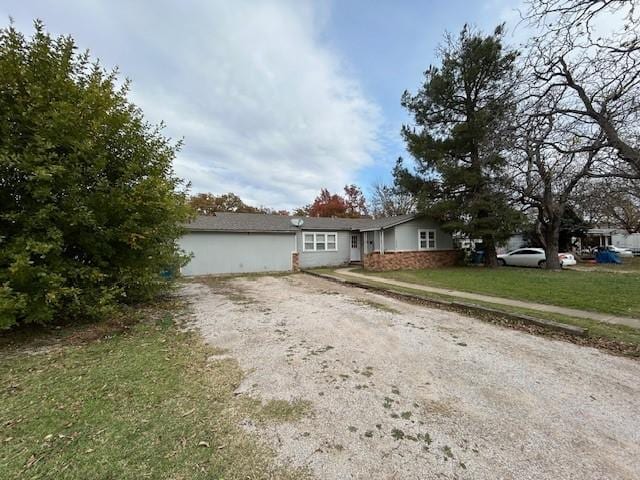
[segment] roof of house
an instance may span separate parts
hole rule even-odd
[[[214,215],[199,215],[191,222],[184,225],[187,230],[194,231],[226,231],[249,232],[275,232],[282,233],[295,232],[300,229],[305,230],[358,230],[365,231],[386,228],[406,222],[416,217],[412,214],[392,217],[374,219],[364,218],[307,217],[299,217],[250,213],[218,212]],[[303,220],[303,225],[299,228],[290,223],[294,218]]]

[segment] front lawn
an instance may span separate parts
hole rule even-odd
[[[303,473],[287,471],[274,466],[271,452],[253,436],[241,429],[238,422],[249,417],[256,423],[296,419],[306,411],[306,404],[280,401],[263,403],[256,399],[235,397],[233,393],[243,376],[235,360],[224,357],[216,361],[210,358],[216,351],[203,345],[197,335],[180,332],[174,325],[171,314],[163,313],[154,320],[146,319],[121,331],[111,331],[103,324],[63,329],[43,339],[37,335],[21,340],[2,339],[0,349],[0,478],[131,479],[215,479],[302,478]]]
[[[490,269],[479,267],[456,267],[439,269],[407,270],[387,272],[364,272],[374,277],[380,276],[413,283],[535,302],[638,318],[640,314],[640,272],[625,270],[620,273],[600,271],[577,271],[565,270],[558,272],[550,272],[546,270],[509,267]]]

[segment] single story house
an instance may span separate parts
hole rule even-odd
[[[384,270],[407,268],[423,268],[454,265],[458,259],[458,251],[454,249],[451,235],[443,231],[438,224],[428,218],[411,215],[375,219],[363,218],[343,218],[297,217],[261,214],[220,212],[210,216],[199,216],[192,222],[184,225],[186,232],[179,242],[182,249],[192,255],[192,259],[182,270],[183,275],[197,275],[233,273],[295,271],[304,268],[347,265],[351,263],[361,264],[365,269]]]
[[[632,250],[636,255],[640,255],[640,233],[630,233],[623,229],[598,226],[587,230],[585,237],[579,240],[580,248],[605,247],[603,246],[613,245],[617,247]]]

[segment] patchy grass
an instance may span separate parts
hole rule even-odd
[[[593,271],[602,272],[623,273],[636,272],[640,273],[640,257],[635,257],[631,258],[622,258],[622,264],[604,264],[586,263],[582,263],[575,267],[571,267],[582,271]]]
[[[311,410],[311,402],[300,400],[295,400],[291,402],[283,400],[271,400],[263,404],[263,403],[255,399],[246,399],[245,407],[247,407],[247,411],[251,412],[251,418],[261,423],[276,422],[289,422],[297,420],[308,414]]]
[[[239,422],[248,417],[260,422],[293,420],[306,413],[310,407],[306,402],[262,401],[233,396],[244,374],[233,359],[206,360],[218,351],[207,348],[196,335],[180,332],[165,311],[151,321],[147,320],[121,328],[109,329],[106,323],[92,327],[68,327],[48,336],[46,340],[15,338],[0,349],[0,479],[55,478],[76,479],[99,478],[135,479],[148,478],[199,479],[304,478],[305,472],[286,470],[275,465],[272,452],[254,437],[240,428]]]
[[[245,279],[254,279],[258,277],[256,273],[256,277],[229,275],[224,275],[218,276],[212,275],[195,277],[191,277],[188,281],[197,281],[198,283],[202,283],[208,286],[216,293],[224,296],[234,303],[241,305],[249,305],[257,303],[256,299],[250,297],[233,285],[233,280],[240,278]]]
[[[357,298],[352,300],[354,303],[377,310],[389,313],[398,313],[397,310],[383,303],[378,302],[368,299]]]
[[[371,280],[357,279],[339,274],[332,270],[327,270],[326,274],[352,281],[356,281],[363,284],[383,288],[392,292],[407,293],[429,300],[452,301],[461,301],[484,306],[510,313],[517,313],[529,315],[535,317],[587,328],[589,334],[585,339],[569,338],[573,341],[580,342],[584,340],[586,344],[627,356],[640,357],[640,330],[625,326],[600,322],[588,319],[567,316],[553,313],[477,301],[468,301],[451,296],[438,294],[407,288],[387,285],[376,281],[373,275]]]
[[[417,284],[496,296],[624,316],[640,318],[640,303],[637,298],[640,287],[640,273],[628,273],[623,275],[604,271],[581,271],[565,270],[556,272],[530,268],[520,268],[508,267],[493,269],[478,267],[455,267],[453,268],[391,271],[387,272],[362,272],[374,277],[384,277]]]

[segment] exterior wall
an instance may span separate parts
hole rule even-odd
[[[367,231],[369,232],[364,232],[362,233],[363,239],[363,254],[369,253],[375,250],[375,246],[374,235],[378,232],[371,231]]]
[[[185,251],[194,255],[190,262],[181,270],[185,276],[230,273],[243,273],[277,271],[290,271],[292,267],[292,253],[295,249],[295,234],[255,233],[195,232],[188,232],[179,241],[180,247]]]
[[[504,253],[509,252],[516,249],[521,248],[528,246],[523,234],[514,234],[505,242],[504,246],[498,247],[498,253]]]
[[[350,262],[350,250],[351,246],[350,242],[351,231],[345,231],[327,230],[328,233],[337,233],[337,251],[303,252],[303,237],[302,233],[307,232],[324,232],[324,230],[304,230],[296,234],[297,250],[299,253],[299,268],[309,268],[329,266],[336,266],[345,265]]]
[[[430,219],[426,218],[418,218],[394,227],[395,231],[395,251],[414,251],[418,250],[418,229],[428,229],[436,231],[436,250],[448,250],[453,249],[453,240],[451,234],[443,231],[437,223]],[[385,231],[385,236],[388,234]]]
[[[433,250],[429,251],[420,251],[386,252],[382,255],[378,252],[366,254],[363,260],[363,267],[368,270],[376,271],[380,271],[404,269],[416,269],[446,267],[456,265],[460,258],[460,252],[456,250]]]
[[[632,250],[636,254],[640,253],[640,233],[635,233],[631,234],[625,233],[616,233],[611,235],[612,243],[616,246],[622,248],[627,248]]]
[[[396,248],[395,228],[389,228],[391,229],[386,229],[384,232],[384,250],[386,251],[395,250]]]

